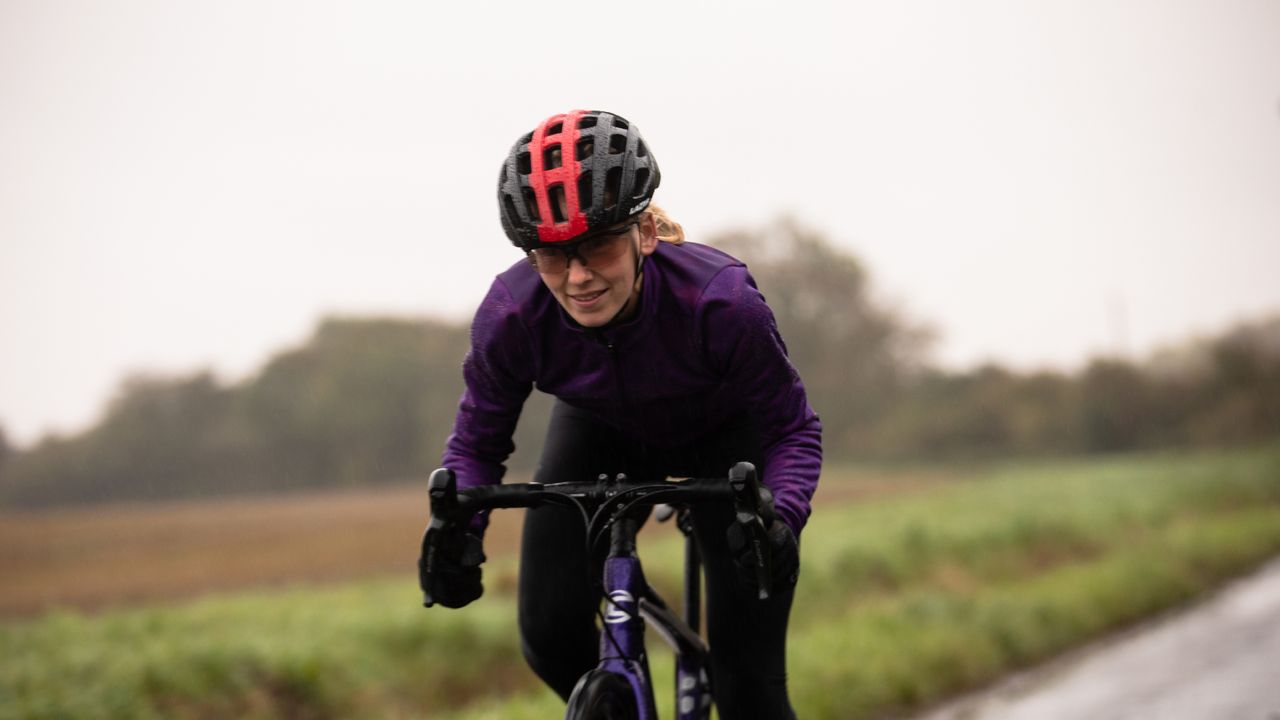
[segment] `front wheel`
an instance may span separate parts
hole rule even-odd
[[[566,716],[566,720],[638,720],[639,714],[634,693],[629,683],[619,675],[598,669],[592,669],[579,680],[568,701]]]

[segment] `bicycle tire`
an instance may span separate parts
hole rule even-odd
[[[569,699],[565,720],[638,720],[639,714],[634,692],[627,680],[617,674],[598,669],[593,669],[584,675],[579,681]]]

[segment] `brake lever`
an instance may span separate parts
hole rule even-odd
[[[458,504],[455,472],[447,468],[439,468],[431,474],[428,485],[431,518],[423,537],[419,561],[420,579],[424,607],[432,607],[435,603],[432,593],[433,582],[437,566],[441,542],[446,530],[452,525],[458,514]]]
[[[735,522],[740,526],[752,549],[757,581],[758,599],[767,600],[771,595],[772,559],[764,517],[772,518],[773,514],[771,504],[762,492],[754,465],[747,462],[738,462],[729,471],[729,483],[734,496]]]

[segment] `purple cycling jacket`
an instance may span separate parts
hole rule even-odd
[[[678,245],[662,242],[644,262],[639,312],[626,322],[604,330],[585,329],[570,318],[524,259],[496,278],[472,322],[470,350],[463,364],[465,387],[441,463],[455,471],[461,487],[502,482],[504,462],[514,449],[512,436],[525,400],[535,386],[569,404],[589,411],[609,426],[658,448],[687,447],[705,434],[745,415],[754,423],[764,450],[763,483],[773,492],[779,517],[798,535],[807,520],[822,461],[820,420],[808,403],[802,382],[790,361],[770,309],[743,262],[711,247],[688,242]]]

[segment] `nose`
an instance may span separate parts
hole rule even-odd
[[[589,280],[592,272],[579,257],[571,257],[568,262],[568,279],[571,284],[581,284]]]

